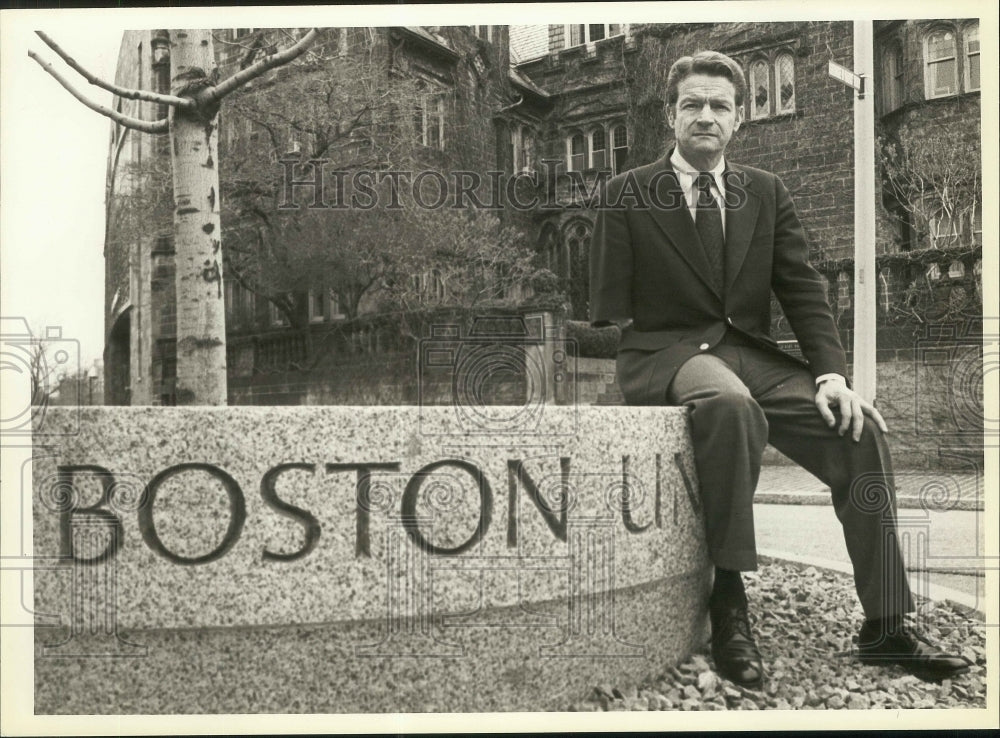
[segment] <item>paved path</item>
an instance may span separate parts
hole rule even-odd
[[[900,536],[914,591],[927,592],[927,583],[960,591],[975,599],[977,609],[984,609],[984,567],[997,568],[1000,564],[996,557],[984,558],[983,483],[972,473],[896,471]],[[758,551],[784,553],[807,560],[830,560],[848,567],[850,563],[841,528],[829,500],[829,490],[806,471],[791,466],[765,466],[762,472],[755,503],[755,522]]]
[[[895,475],[898,501],[901,508],[920,508],[942,510],[963,510],[982,509],[984,485],[981,475],[957,471],[896,470]],[[793,465],[769,465],[763,466],[755,500],[759,503],[800,504],[829,504],[829,488],[803,469]]]

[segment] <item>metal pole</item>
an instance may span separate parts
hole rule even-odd
[[[855,244],[854,329],[853,348],[853,384],[855,391],[868,401],[873,402],[876,394],[876,283],[877,279],[875,257],[875,169],[873,55],[873,25],[871,20],[854,21],[854,71],[863,76],[863,89],[856,97],[854,108]]]

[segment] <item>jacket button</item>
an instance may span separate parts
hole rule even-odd
[[[708,349],[710,344],[706,343],[702,343],[699,347],[700,350],[704,351]]]

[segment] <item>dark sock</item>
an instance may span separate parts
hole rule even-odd
[[[746,605],[746,596],[744,586],[740,572],[716,567],[712,594],[710,600],[713,605]]]

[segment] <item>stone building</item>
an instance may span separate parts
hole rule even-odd
[[[519,114],[511,111],[521,94],[545,97],[543,92],[510,69],[506,26],[406,27],[328,29],[302,62],[273,70],[225,100],[219,135],[224,247],[243,237],[247,225],[245,213],[227,213],[225,208],[248,179],[238,165],[249,161],[274,170],[278,159],[295,159],[296,167],[312,157],[329,159],[334,148],[343,160],[356,156],[350,167],[511,171],[515,154],[507,132],[519,130]],[[106,317],[107,401],[112,404],[172,404],[176,368],[174,286],[168,140],[112,126],[107,180]],[[224,269],[231,402],[280,404],[336,401],[321,377],[295,375],[312,334],[331,335],[330,327],[345,322],[345,297],[323,288],[276,294],[250,289],[233,268]],[[288,110],[305,106],[302,100],[281,99],[281,92],[291,82],[302,87],[318,81],[369,86],[393,94],[406,87],[406,100],[382,93],[381,117],[367,110],[363,128],[354,120],[335,120],[321,130],[302,130]],[[120,85],[169,92],[169,39],[167,31],[137,31],[124,34],[115,81]],[[213,30],[219,77],[223,79],[293,41],[304,29],[240,29]],[[370,377],[373,371],[409,370],[409,357],[375,360],[370,368],[360,356],[384,348],[374,329],[361,324],[331,339],[344,366],[328,367],[326,375]],[[147,121],[166,117],[167,111],[151,103],[115,99],[119,110]],[[412,275],[428,293],[440,288],[433,273]],[[270,120],[252,106],[262,100],[276,110]],[[351,307],[361,314],[374,312],[376,305],[365,302]],[[375,387],[367,401],[393,401]],[[387,152],[378,145],[405,140],[406,144]]]
[[[672,61],[705,47],[723,51],[741,63],[749,84],[742,127],[729,146],[732,160],[777,172],[791,191],[811,245],[813,262],[828,281],[830,300],[848,350],[853,339],[853,91],[827,74],[828,61],[852,68],[852,25],[846,21],[763,23],[624,24],[350,29],[331,34],[329,54],[345,59],[367,48],[396,73],[416,77],[436,93],[418,112],[422,148],[439,165],[500,171],[518,177],[518,202],[507,201],[503,216],[526,231],[536,250],[536,264],[553,272],[565,297],[565,330],[580,340],[579,401],[600,401],[613,375],[613,343],[587,334],[587,263],[597,186],[616,172],[654,160],[672,144],[665,114],[665,77]],[[875,91],[882,195],[878,204],[878,375],[881,408],[901,432],[895,438],[914,459],[937,453],[942,442],[963,446],[982,428],[982,389],[958,388],[968,396],[956,407],[951,377],[975,374],[977,336],[982,332],[979,43],[976,19],[877,22],[875,26]],[[226,283],[231,403],[413,402],[414,346],[400,343],[372,322],[338,333],[338,349],[321,372],[302,372],[297,364],[305,341],[324,326],[343,325],[335,295],[308,295],[293,306],[310,331],[293,331],[274,303],[250,294],[231,280]],[[172,274],[169,228],[149,229],[128,245],[113,237],[115,198],[110,196],[107,280],[107,401],[153,404],[171,402]],[[156,33],[129,33],[122,45],[118,82],[164,89],[167,48]],[[111,195],[129,192],[129,164],[156,156],[158,142],[116,128],[112,135],[108,185]],[[217,54],[223,74],[284,39],[288,32],[237,29],[217,31]],[[459,131],[487,131],[490,145],[469,152]],[[949,358],[935,369],[922,359],[929,343],[944,347]],[[793,339],[775,303],[773,333],[795,351]],[[294,154],[302,144],[286,131],[288,149]],[[434,288],[434,275],[414,275]],[[253,141],[252,130],[236,141]]]
[[[792,192],[812,246],[814,263],[838,263],[853,256],[853,91],[827,74],[827,61],[852,66],[852,26],[846,22],[751,23],[576,26],[550,25],[547,29],[519,27],[512,33],[517,71],[547,92],[551,111],[540,125],[538,160],[557,160],[560,184],[570,191],[576,171],[589,187],[601,174],[619,171],[623,160],[633,167],[656,159],[672,144],[665,114],[665,78],[673,60],[703,48],[721,50],[740,62],[751,90],[744,104],[744,124],[728,148],[732,160],[777,172]],[[977,21],[880,21],[876,41],[876,90],[880,132],[886,139],[906,128],[919,137],[934,128],[960,133],[970,153],[978,157],[979,123],[978,25]],[[973,192],[964,218],[935,215],[935,204],[929,201],[901,206],[887,185],[880,215],[879,252],[883,255],[943,246],[961,232],[981,246],[981,215]],[[587,249],[593,212],[571,196],[559,199],[567,207],[547,216],[538,237],[544,251],[569,252],[568,258],[551,260],[560,273],[571,279],[578,248]]]

